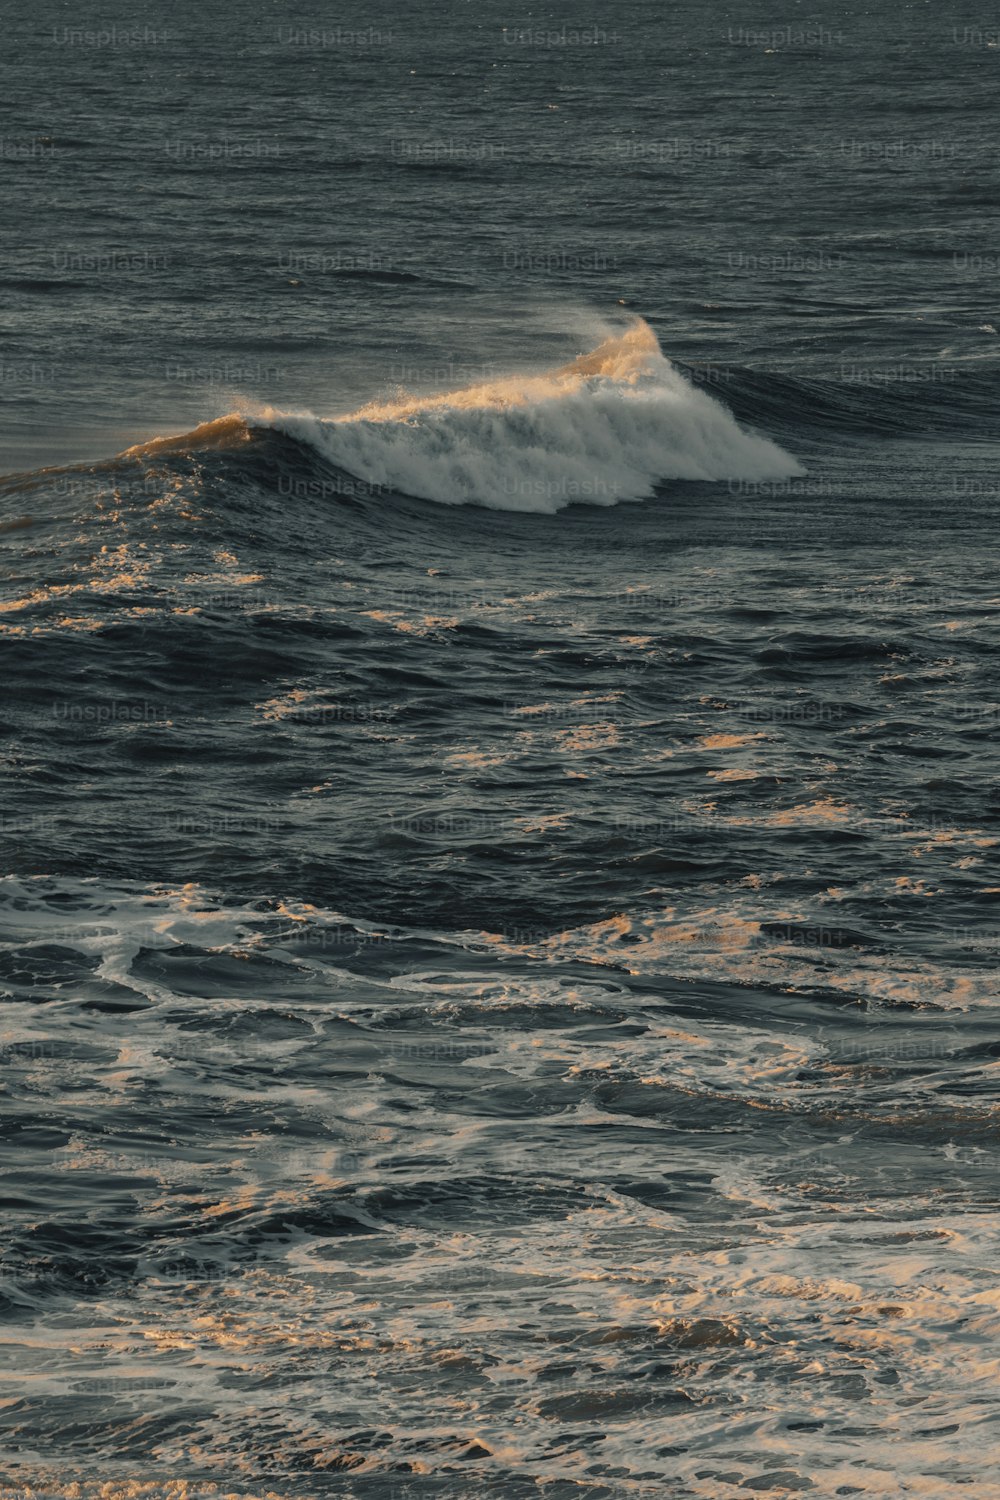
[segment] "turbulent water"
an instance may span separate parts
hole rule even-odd
[[[0,147],[14,222],[7,236],[1,481],[0,1126],[4,1139],[0,1496],[491,1498],[988,1495],[1000,1459],[996,1162],[1000,987],[996,513],[1000,440],[995,251],[995,35],[974,11],[748,15],[731,25],[690,4],[542,18],[464,7],[301,21],[196,12],[76,20],[50,2],[12,28]]]

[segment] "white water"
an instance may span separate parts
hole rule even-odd
[[[327,459],[370,484],[452,505],[475,503],[502,510],[552,513],[576,501],[604,505],[646,498],[661,480],[780,480],[804,473],[798,462],[768,438],[744,431],[725,407],[686,380],[662,353],[652,330],[642,320],[567,366],[536,376],[511,377],[438,395],[371,404],[333,419],[266,409],[252,417],[310,443]]]

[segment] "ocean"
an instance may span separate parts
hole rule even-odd
[[[0,112],[4,197],[0,593],[0,1063],[2,1162],[0,1500],[433,1500],[736,1500],[750,1493],[936,1499],[993,1493],[1000,1452],[997,1147],[1000,985],[996,514],[1000,489],[995,21],[970,4],[712,9],[685,0],[526,13],[460,3],[322,13],[179,3],[158,15],[110,0],[95,14],[43,0],[3,26],[8,78]]]

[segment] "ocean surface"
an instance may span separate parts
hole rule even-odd
[[[4,22],[0,547],[0,1132],[0,1500],[199,1500],[206,1496],[468,1500],[994,1495],[1000,1452],[998,573],[1000,393],[996,16],[970,4],[712,9],[685,0],[527,13],[462,3],[324,13],[179,2],[160,16],[109,0],[97,15],[46,0]]]

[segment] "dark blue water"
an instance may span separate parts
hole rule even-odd
[[[109,8],[91,18],[51,2],[8,25],[0,152],[8,209],[2,278],[0,1058],[4,1141],[0,1497],[494,1497],[989,1494],[996,1462],[998,946],[998,403],[995,103],[998,29],[974,8],[713,13],[689,4],[535,16],[458,6],[329,16]]]

